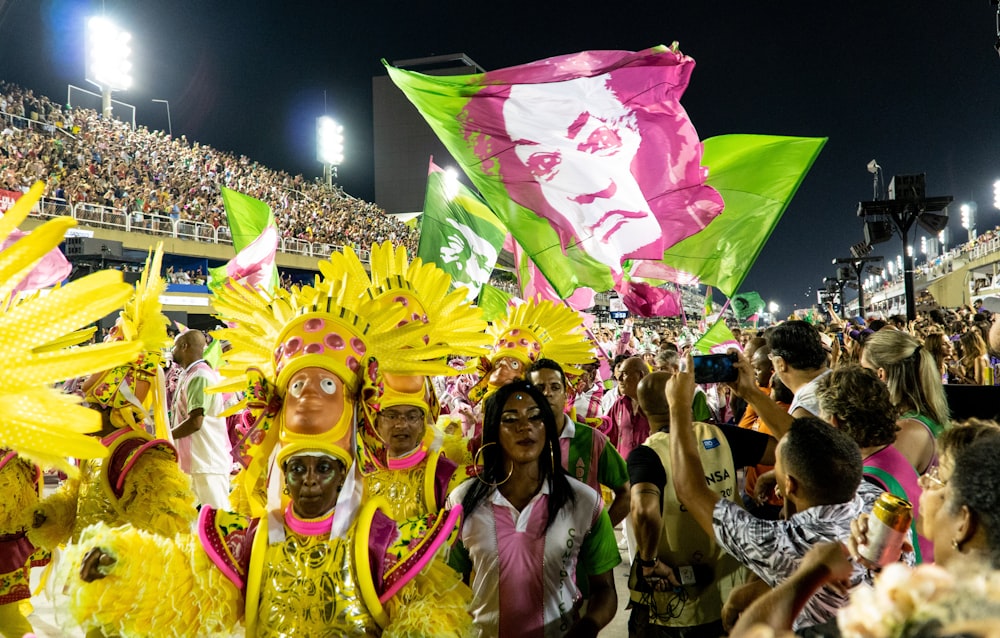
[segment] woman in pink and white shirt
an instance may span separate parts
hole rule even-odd
[[[518,381],[502,387],[485,401],[483,445],[476,461],[482,463],[482,474],[456,488],[449,497],[451,504],[462,504],[467,515],[449,563],[472,579],[473,599],[470,610],[480,638],[517,635],[522,638],[593,636],[613,618],[617,605],[612,569],[621,561],[612,527],[600,497],[592,489],[565,474],[561,464],[556,421],[544,396],[528,382]],[[582,597],[577,581],[586,579],[590,589],[586,615],[578,613]]]

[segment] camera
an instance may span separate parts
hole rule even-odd
[[[711,354],[709,355],[693,355],[694,377],[695,383],[702,384],[737,381],[738,371],[733,365],[739,360],[736,354]]]

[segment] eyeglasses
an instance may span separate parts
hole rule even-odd
[[[942,488],[946,486],[946,482],[940,479],[939,474],[939,466],[935,465],[929,469],[924,474],[919,477],[919,482],[924,489],[928,489],[932,486],[935,488]]]
[[[416,411],[405,413],[401,413],[393,411],[384,411],[379,414],[379,418],[392,425],[403,423],[407,425],[417,425],[423,421],[423,413]]]

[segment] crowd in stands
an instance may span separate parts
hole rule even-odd
[[[151,214],[179,221],[199,222],[217,228],[227,224],[219,187],[224,186],[264,201],[271,206],[283,237],[365,250],[375,243],[390,240],[416,251],[418,233],[386,213],[376,205],[348,195],[339,186],[332,189],[317,181],[271,169],[253,160],[188,140],[183,135],[172,139],[168,134],[104,118],[91,109],[65,108],[45,97],[9,83],[0,82],[0,190],[23,191],[39,178],[48,181],[47,198],[74,204],[84,202],[113,208],[129,215],[141,228]]]

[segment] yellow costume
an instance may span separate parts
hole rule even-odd
[[[359,433],[366,496],[381,496],[388,502],[392,517],[400,521],[441,511],[450,490],[468,478],[472,458],[467,442],[459,436],[443,434],[433,427],[441,411],[433,388],[426,378],[400,374],[390,366],[384,364],[380,369],[381,374],[362,387],[363,410]],[[389,308],[403,307],[405,313],[399,325],[422,324],[422,339],[427,344],[447,346],[449,355],[476,356],[484,354],[487,348],[486,324],[480,310],[467,302],[464,289],[452,289],[450,275],[432,263],[425,263],[419,258],[408,261],[406,250],[386,242],[372,247],[370,261],[371,277],[352,263],[350,280],[357,290],[352,292]],[[402,457],[391,458],[376,426],[380,411],[395,406],[413,406],[423,411],[426,434],[420,446]]]
[[[38,466],[57,467],[75,477],[77,470],[64,457],[99,458],[107,455],[107,450],[87,434],[101,429],[100,415],[79,405],[79,400],[53,389],[51,384],[112,367],[136,357],[141,344],[126,343],[79,346],[94,333],[85,326],[121,307],[132,290],[117,271],[101,271],[43,294],[14,294],[32,273],[32,268],[61,242],[67,229],[76,224],[71,218],[57,218],[44,223],[0,252],[0,365],[0,515],[0,634],[18,637],[32,630],[18,606],[29,597],[28,580],[30,567],[47,560],[25,533],[38,501]],[[39,200],[45,186],[39,181],[0,217],[0,245],[9,238]]]
[[[196,536],[177,536],[172,542],[128,528],[113,530],[98,525],[67,556],[65,573],[74,599],[71,611],[79,623],[126,636],[208,636],[229,632],[243,615],[248,636],[463,636],[470,632],[471,619],[465,609],[472,592],[433,558],[439,548],[452,540],[460,524],[460,508],[398,525],[379,507],[380,499],[362,500],[361,477],[354,462],[356,439],[354,416],[360,386],[377,382],[382,364],[405,375],[450,374],[442,360],[449,346],[425,342],[422,323],[401,324],[405,311],[351,293],[350,276],[361,263],[352,250],[321,265],[324,277],[313,286],[265,293],[231,282],[217,291],[216,309],[230,326],[215,335],[232,343],[217,391],[247,389],[244,405],[254,414],[256,432],[248,466],[240,477],[253,518],[201,508]],[[294,504],[280,495],[285,459],[317,453],[340,461],[347,470],[333,509],[319,520],[303,521],[294,516]],[[100,548],[116,560],[98,569],[105,576],[86,584],[79,576],[80,565],[89,548]]]
[[[128,523],[144,530],[169,536],[189,529],[197,514],[189,479],[180,469],[165,423],[162,376],[159,366],[163,348],[170,344],[159,300],[164,284],[159,272],[162,249],[158,250],[147,262],[143,274],[112,332],[111,341],[141,344],[145,350],[128,362],[94,375],[83,385],[89,405],[103,414],[113,431],[99,441],[108,454],[108,458],[83,461],[79,477],[68,481],[54,494],[43,501],[38,509],[44,522],[29,533],[33,542],[50,549],[78,538],[85,527],[100,521],[113,525]]]
[[[26,531],[30,523],[30,516],[38,501],[40,471],[37,466],[17,456],[14,452],[0,449],[0,494],[4,495],[0,502],[0,635],[19,638],[33,630],[19,607],[21,602],[30,599],[30,567],[43,566],[49,562],[50,554],[44,550],[39,550],[27,539]]]
[[[288,507],[283,514],[253,520],[203,507],[196,535],[179,535],[171,539],[129,528],[112,529],[102,524],[88,529],[80,543],[68,549],[63,564],[69,566],[61,577],[67,579],[73,592],[69,611],[86,630],[97,629],[127,638],[152,635],[179,638],[229,635],[245,611],[248,638],[307,636],[315,638],[363,637],[372,635],[426,637],[468,635],[471,623],[465,608],[470,594],[455,573],[431,557],[455,532],[457,515],[398,527],[372,500],[360,512],[343,537],[330,538],[333,513],[316,520],[301,520]],[[88,551],[97,546],[115,558],[105,577],[87,583],[80,580],[78,567]],[[280,542],[269,542],[270,526],[278,527]]]

